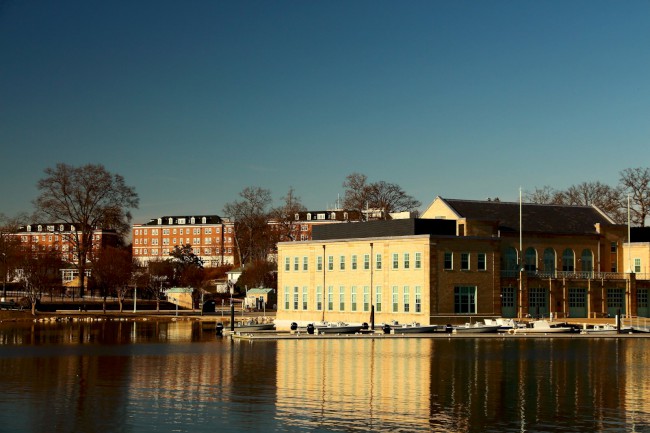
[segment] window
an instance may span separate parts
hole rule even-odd
[[[308,304],[308,290],[307,286],[303,286],[302,293],[302,308],[303,310],[307,310]]]
[[[419,314],[422,310],[421,309],[421,286],[416,286],[415,289],[415,312]]]
[[[405,314],[406,313],[410,312],[410,291],[409,286],[404,286],[403,289],[404,310]]]
[[[480,271],[484,271],[487,269],[486,262],[486,254],[484,253],[478,253],[477,256],[477,269]]]
[[[317,259],[317,269],[318,271],[322,271],[323,269],[323,258],[322,256],[318,256]]]
[[[328,286],[328,294],[327,292],[328,300],[328,310],[331,311],[333,310],[333,286]]]
[[[351,311],[353,311],[353,312],[357,311],[357,299],[356,286],[352,286],[351,289]]]
[[[316,291],[316,309],[319,311],[323,310],[322,309],[322,288],[321,286],[317,286]]]
[[[375,296],[376,300],[375,302],[376,310],[377,312],[381,312],[382,308],[382,286],[378,285],[380,286],[376,286]]]
[[[533,272],[537,271],[537,253],[534,247],[528,247],[525,252],[525,257],[524,270],[529,272]]]
[[[345,270],[345,256],[341,255],[340,258],[340,269],[341,271]]]
[[[397,311],[398,313],[398,288],[397,286],[393,286],[392,289],[392,312],[396,313]]]
[[[551,248],[546,248],[544,251],[543,261],[544,271],[545,273],[554,274],[556,269],[555,268],[556,259],[555,256],[555,251]]]
[[[339,291],[339,311],[345,311],[345,288],[344,286],[340,286]]]
[[[331,271],[332,271],[334,267],[333,256],[328,256],[328,270]]]
[[[305,256],[303,258],[303,271],[307,271],[308,269],[308,258],[309,257]]]
[[[460,264],[461,270],[470,270],[469,253],[461,253],[460,260]]]
[[[420,252],[416,252],[415,255],[415,269],[421,269],[422,264],[421,259],[421,254]]]
[[[363,311],[367,313],[370,309],[370,303],[369,286],[364,286],[363,289]]]
[[[290,271],[290,257],[285,257],[285,271]]]
[[[294,288],[293,304],[293,308],[294,310],[298,310],[299,304],[299,289],[296,285]]]
[[[404,253],[404,269],[409,269],[410,267],[410,254],[408,253]]]
[[[299,271],[299,257],[294,257],[294,271]]]
[[[290,300],[289,287],[285,286],[284,290],[285,304],[285,310],[289,310],[290,302]]]
[[[399,265],[399,254],[397,253],[393,253],[392,256],[392,269],[398,269]]]
[[[458,314],[476,314],[476,286],[458,286],[454,288],[454,312]]]
[[[370,257],[368,254],[365,254],[364,257],[364,270],[368,270],[369,269]]]
[[[641,271],[641,259],[639,258],[634,258],[634,272],[636,273],[640,273]]]
[[[501,304],[502,308],[511,308],[515,307],[515,288],[513,287],[503,287],[502,289],[501,300],[502,300]]]
[[[449,252],[445,252],[444,255],[444,270],[452,270],[453,268],[453,253]]]
[[[352,255],[351,258],[351,268],[352,270],[356,270],[357,268],[357,257],[356,255]]]
[[[574,254],[572,250],[568,248],[564,250],[562,258],[562,270],[566,272],[573,272],[575,268],[574,267]]]
[[[582,270],[584,272],[593,272],[593,255],[590,249],[584,249],[582,252],[581,256]]]

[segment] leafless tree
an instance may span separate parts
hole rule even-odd
[[[239,193],[242,200],[227,203],[224,207],[224,214],[234,220],[235,230],[235,238],[240,264],[244,265],[254,260],[265,259],[273,245],[269,231],[269,223],[270,216],[268,208],[272,201],[270,190],[258,187],[247,187]]]
[[[560,200],[561,192],[554,189],[550,186],[545,186],[540,188],[536,187],[532,192],[526,192],[525,197],[526,201],[530,203],[541,204],[559,204]]]
[[[110,173],[101,164],[89,164],[78,167],[60,163],[53,168],[45,168],[45,177],[37,183],[40,194],[34,202],[40,215],[50,218],[55,222],[63,222],[74,226],[69,240],[73,245],[80,277],[80,296],[83,297],[85,284],[85,271],[89,257],[93,250],[93,232],[96,228],[114,229],[119,233],[128,233],[131,216],[128,209],[137,208],[139,200],[134,188],[126,185],[122,176]]]
[[[406,193],[399,185],[382,181],[367,183],[367,176],[359,173],[353,173],[347,176],[343,184],[345,191],[344,200],[343,204],[346,209],[356,210],[362,213],[364,209],[381,210],[382,219],[389,219],[389,213],[407,211],[415,211],[422,203]]]
[[[60,284],[60,277],[59,272],[63,265],[59,252],[54,250],[45,250],[35,253],[27,249],[23,249],[21,253],[21,259],[19,263],[20,271],[20,279],[31,305],[31,311],[32,315],[36,315],[36,307],[45,291],[53,286]]]
[[[577,185],[573,185],[558,195],[558,203],[566,205],[587,206],[596,206],[618,223],[624,223],[625,219],[625,215],[622,208],[622,191],[618,188],[614,188],[597,181],[595,182],[583,182]]]
[[[99,288],[103,298],[103,310],[106,311],[106,301],[108,295],[113,294],[117,297],[121,313],[123,310],[123,304],[126,294],[129,290],[129,284],[132,280],[134,268],[134,264],[132,260],[131,253],[128,249],[108,246],[100,249],[93,262],[92,278],[98,289]]]
[[[272,210],[271,213],[271,218],[275,224],[276,232],[274,241],[293,241],[296,239],[297,227],[301,222],[296,220],[295,216],[297,213],[306,211],[306,207],[302,203],[300,197],[296,195],[292,186],[283,198],[283,202],[281,206]]]
[[[623,190],[623,194],[630,195],[630,216],[631,220],[634,225],[644,227],[648,216],[650,212],[650,168],[629,168],[620,172],[620,185]]]
[[[20,240],[15,235],[20,225],[27,217],[22,214],[12,218],[8,217],[0,213],[0,258],[3,288],[2,291],[2,300],[6,300],[6,285],[10,278],[13,276],[20,258]]]

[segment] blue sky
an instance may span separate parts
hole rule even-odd
[[[438,195],[449,198],[518,200],[519,187],[528,190],[547,185],[560,189],[585,181],[598,181],[615,186],[621,169],[650,166],[650,2],[644,1],[349,1],[22,1],[0,0],[0,213],[30,212],[44,168],[63,162],[70,164],[101,163],[136,188],[142,203],[133,213],[135,223],[162,215],[217,213],[247,185],[269,188],[277,202],[292,185],[306,206],[314,210],[334,206],[346,174],[359,171],[371,179],[397,183],[426,206]]]

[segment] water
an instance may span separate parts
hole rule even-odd
[[[0,325],[0,432],[248,432],[252,431],[277,432],[478,432],[605,431],[650,432],[650,339],[533,339],[495,338],[320,340],[240,342],[214,336],[213,326],[194,322],[104,322],[96,323]]]

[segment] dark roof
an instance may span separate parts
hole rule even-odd
[[[456,222],[452,220],[432,219],[405,219],[359,222],[355,222],[313,226],[312,240],[325,240],[359,238],[366,238],[415,235],[423,234],[436,235],[448,235],[453,236],[456,232]]]
[[[181,219],[185,219],[184,225],[216,224],[219,224],[223,222],[222,218],[217,215],[190,215],[186,216],[180,215],[182,216],[165,216],[158,218],[150,219],[150,221],[144,225],[178,225],[181,223],[177,222]],[[196,219],[194,223],[190,223],[191,219],[192,218]],[[202,222],[204,217],[206,220],[205,224]],[[172,223],[170,224],[169,219],[172,218]],[[161,224],[158,223],[159,218],[161,220]]]
[[[650,227],[630,227],[630,234],[631,242],[650,242]]]
[[[523,203],[521,212],[523,231],[562,234],[596,234],[595,224],[610,225],[614,223],[596,208],[592,206],[575,206]],[[442,199],[462,217],[471,220],[496,221],[499,229],[503,232],[514,231],[518,232],[520,223],[520,204],[511,202],[462,200],[454,199]]]

